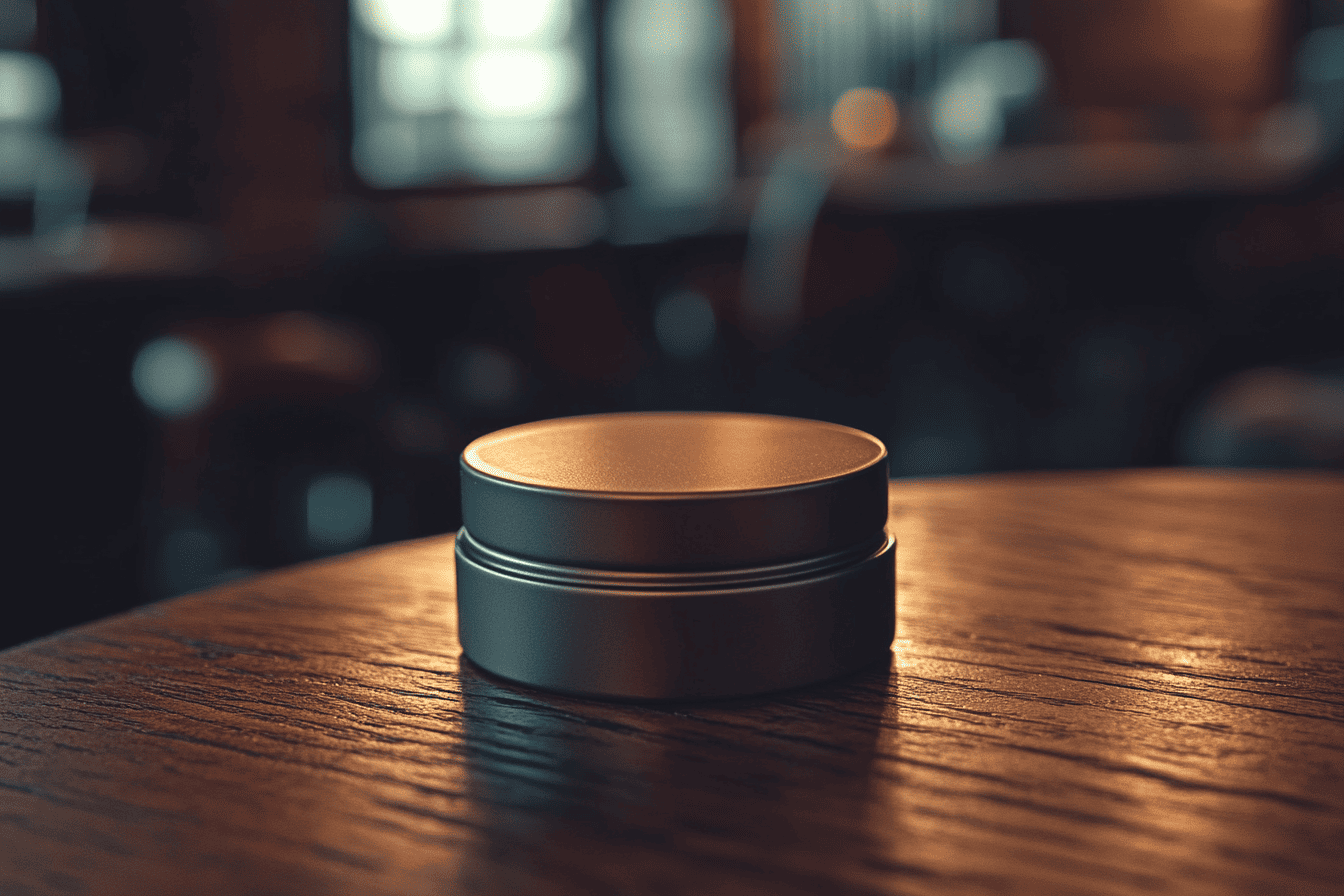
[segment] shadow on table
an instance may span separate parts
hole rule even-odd
[[[616,704],[552,695],[503,681],[463,661],[462,673],[470,799],[489,814],[480,827],[504,834],[464,863],[459,883],[472,890],[524,892],[539,885],[586,892],[730,891],[735,892],[863,892],[880,890],[893,873],[915,872],[881,857],[872,832],[887,833],[899,817],[892,800],[898,737],[894,711],[897,683],[890,654],[885,664],[833,682],[760,698],[687,704]],[[590,861],[587,846],[604,843],[602,863]]]

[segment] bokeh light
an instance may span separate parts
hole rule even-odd
[[[1046,78],[1045,66],[1039,53],[1031,43],[1021,40],[989,41],[975,48],[968,57],[966,65],[981,74],[992,82],[1002,102],[1011,106],[1033,100],[1043,90]]]
[[[703,355],[712,347],[716,333],[716,321],[714,311],[708,300],[698,292],[686,290],[675,292],[663,298],[655,307],[655,335],[659,345],[667,354],[682,360],[690,360]]]
[[[305,312],[287,312],[269,316],[261,330],[262,345],[269,360],[276,364],[309,369],[315,373],[354,384],[367,385],[378,373],[378,360],[374,348],[358,329]]]
[[[195,344],[177,337],[165,336],[152,341],[141,348],[133,362],[132,381],[136,394],[150,410],[161,417],[174,418],[190,416],[207,406],[214,393],[215,377],[209,357]]]
[[[35,123],[49,121],[56,113],[60,104],[60,86],[52,66],[42,57],[35,54],[15,51],[0,51],[0,122],[22,122]]]
[[[958,162],[975,161],[989,154],[1001,140],[1004,129],[1004,121],[991,85],[982,79],[968,79],[950,85],[939,92],[934,101],[932,115],[932,127],[935,140],[942,156],[949,161]]]
[[[836,102],[831,111],[831,122],[834,133],[847,148],[860,151],[877,149],[887,144],[895,135],[898,124],[897,105],[887,92],[873,88],[859,87],[846,91]]]
[[[1033,101],[1042,93],[1046,78],[1044,64],[1035,48],[1026,41],[990,41],[971,50],[935,92],[930,108],[930,126],[936,149],[946,161],[964,163],[980,160],[996,150],[1004,137],[1007,113]]]
[[[306,496],[306,530],[309,547],[320,552],[347,550],[367,543],[372,530],[373,512],[373,491],[369,482],[361,476],[341,473],[315,476],[309,484]]]

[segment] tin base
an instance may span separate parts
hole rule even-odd
[[[573,694],[619,699],[664,700],[744,696],[806,685],[852,672],[879,661],[889,651],[895,628],[895,541],[888,535],[871,547],[802,564],[686,575],[614,573],[531,562],[481,546],[463,528],[455,549],[460,639],[466,657],[487,671],[525,684]]]

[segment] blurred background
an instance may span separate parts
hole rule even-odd
[[[1157,465],[1344,467],[1344,3],[1339,0],[356,0],[0,0],[0,348],[7,577],[0,645],[257,570],[458,526],[457,453],[476,435],[529,419],[612,410],[725,409],[814,417],[861,427],[887,442],[893,476]]]

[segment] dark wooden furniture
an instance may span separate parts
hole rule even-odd
[[[889,666],[791,693],[734,702],[655,705],[611,704],[554,696],[491,678],[459,660],[449,537],[405,543],[260,576],[95,623],[0,653],[0,893],[514,893],[1339,893],[1344,885],[1344,477],[1327,474],[1140,472],[994,476],[892,484],[891,520],[899,539],[899,631]]]

